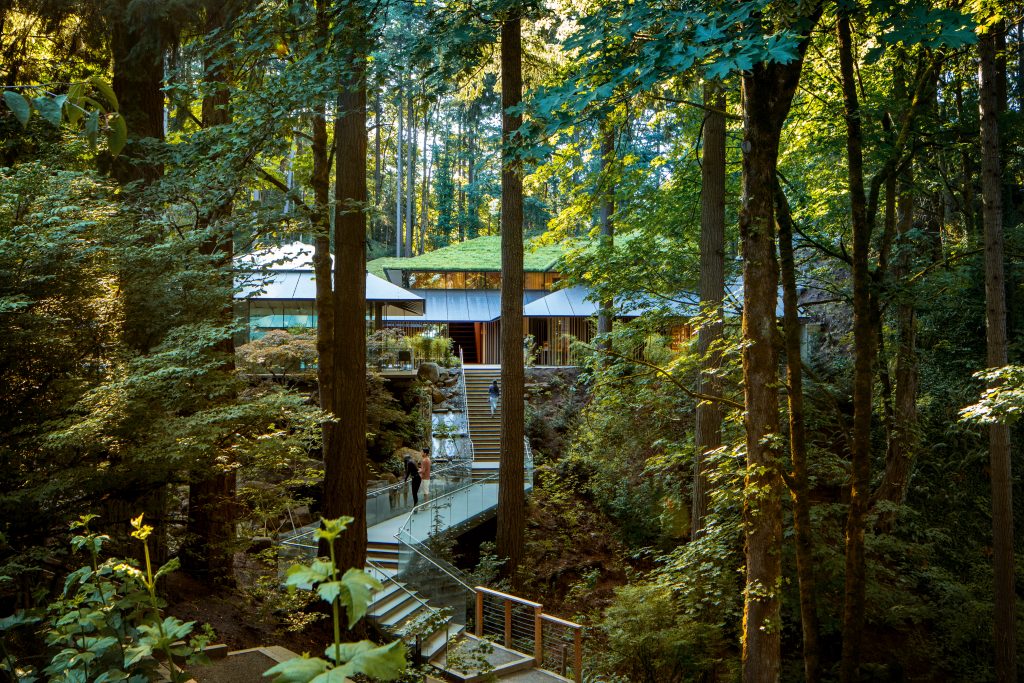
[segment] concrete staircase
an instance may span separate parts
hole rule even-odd
[[[429,610],[424,597],[405,584],[392,578],[374,596],[366,614],[386,632],[397,635],[418,619],[427,617]],[[464,633],[465,627],[449,618],[432,624],[418,633],[421,654],[426,661],[445,653],[448,642]],[[410,645],[415,645],[417,633],[403,634],[403,638]]]
[[[467,393],[467,403],[471,438],[474,446],[474,469],[495,470],[500,459],[500,438],[501,402],[492,417],[490,411],[488,389],[493,380],[499,380],[500,387],[500,366],[466,366],[464,370]]]

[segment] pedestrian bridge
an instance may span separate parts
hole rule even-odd
[[[497,514],[500,410],[492,416],[487,401],[487,386],[501,373],[498,366],[463,366],[457,396],[431,416],[434,426],[433,462],[430,493],[416,506],[407,483],[376,486],[368,492],[366,507],[368,554],[366,570],[383,583],[367,613],[382,629],[411,643],[425,660],[461,680],[476,680],[482,671],[460,672],[454,667],[467,657],[447,657],[452,647],[472,649],[485,639],[490,673],[500,680],[537,681],[582,680],[582,627],[543,613],[542,605],[475,585],[471,578],[443,557],[448,541]],[[317,551],[316,524],[294,530],[283,539],[283,556],[313,558]],[[527,493],[533,488],[533,460],[529,442],[524,440],[524,486]]]

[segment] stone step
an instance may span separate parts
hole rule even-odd
[[[429,661],[438,654],[443,651],[447,642],[456,638],[464,632],[465,626],[450,621],[429,636],[426,640],[421,641],[421,653],[425,660]]]

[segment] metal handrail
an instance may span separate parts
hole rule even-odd
[[[381,581],[382,586],[390,582],[394,583],[400,590],[420,604],[423,607],[433,613],[439,612],[440,610],[431,606],[416,593],[408,589],[393,576],[388,574],[384,569],[368,558],[366,558],[366,564],[374,573],[379,575],[378,579]]]
[[[376,497],[382,493],[396,491],[400,490],[406,486],[408,482],[403,480],[387,486],[378,488],[367,492],[367,498]],[[454,470],[461,467],[462,463],[455,461],[447,463],[441,467],[432,470],[431,476],[438,475],[442,475],[446,473],[450,470]]]
[[[491,475],[483,479],[472,482],[467,485],[449,492],[435,499],[416,505],[405,522],[394,535],[396,539],[408,546],[412,551],[460,584],[470,593],[474,592],[473,587],[459,576],[461,572],[452,565],[450,570],[442,565],[443,560],[432,557],[421,549],[424,542],[414,536],[409,528],[414,515],[440,502],[472,487],[496,481],[498,475]]]
[[[458,384],[466,428],[466,441],[468,442],[470,451],[470,459],[475,461],[475,448],[472,439],[468,403],[468,391],[465,380],[465,375],[466,371],[464,359],[463,347],[459,346],[460,368],[460,372]]]

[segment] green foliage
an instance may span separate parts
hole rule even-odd
[[[323,520],[315,538],[326,542],[330,550],[330,559],[315,559],[308,565],[294,565],[287,572],[286,585],[293,589],[297,587],[314,591],[331,606],[334,628],[334,642],[325,649],[326,659],[306,656],[279,663],[264,673],[276,683],[327,683],[362,674],[379,680],[395,680],[401,676],[406,666],[405,651],[401,639],[382,646],[366,640],[355,643],[341,643],[341,611],[344,607],[349,630],[365,615],[373,592],[381,587],[380,583],[360,569],[350,568],[341,577],[335,561],[335,541],[352,520],[349,516],[334,520]]]
[[[982,391],[981,399],[976,403],[961,410],[962,420],[982,424],[1015,423],[1024,411],[1024,367],[1013,365],[975,373],[974,377],[987,383],[989,387]]]
[[[607,638],[607,650],[595,656],[599,666],[606,670],[624,674],[628,680],[637,683],[668,683],[697,680],[729,679],[738,673],[728,665],[723,665],[722,655],[727,643],[719,629],[681,614],[671,591],[663,586],[642,584],[624,587],[617,591],[615,603],[606,611],[601,627]]]
[[[116,157],[123,149],[127,141],[127,127],[125,119],[118,111],[118,102],[110,85],[102,77],[94,76],[87,80],[68,84],[66,93],[54,94],[42,86],[4,87],[3,100],[9,111],[24,128],[28,127],[33,112],[38,113],[40,117],[52,126],[59,127],[64,123],[77,131],[80,122],[84,121],[82,129],[91,146],[95,148],[99,133],[103,132],[107,139],[110,154]],[[38,93],[35,97],[25,96]]]
[[[141,516],[133,520],[133,537],[142,542],[146,561],[144,570],[138,569],[132,561],[112,558],[101,561],[101,552],[110,537],[90,531],[89,524],[96,516],[87,515],[71,525],[75,533],[70,544],[75,551],[86,550],[91,562],[69,574],[65,580],[61,596],[47,607],[45,618],[16,615],[0,623],[0,632],[43,620],[45,641],[51,655],[49,663],[42,672],[18,668],[5,646],[5,661],[0,664],[0,671],[19,671],[18,680],[34,681],[41,672],[51,681],[153,681],[161,670],[168,672],[172,681],[183,681],[188,678],[175,663],[187,658],[191,662],[202,661],[202,649],[209,641],[209,635],[196,636],[184,642],[193,633],[194,622],[184,622],[161,613],[163,603],[156,595],[157,580],[177,568],[177,560],[172,560],[154,572],[150,564],[147,539],[153,528],[143,524]]]

